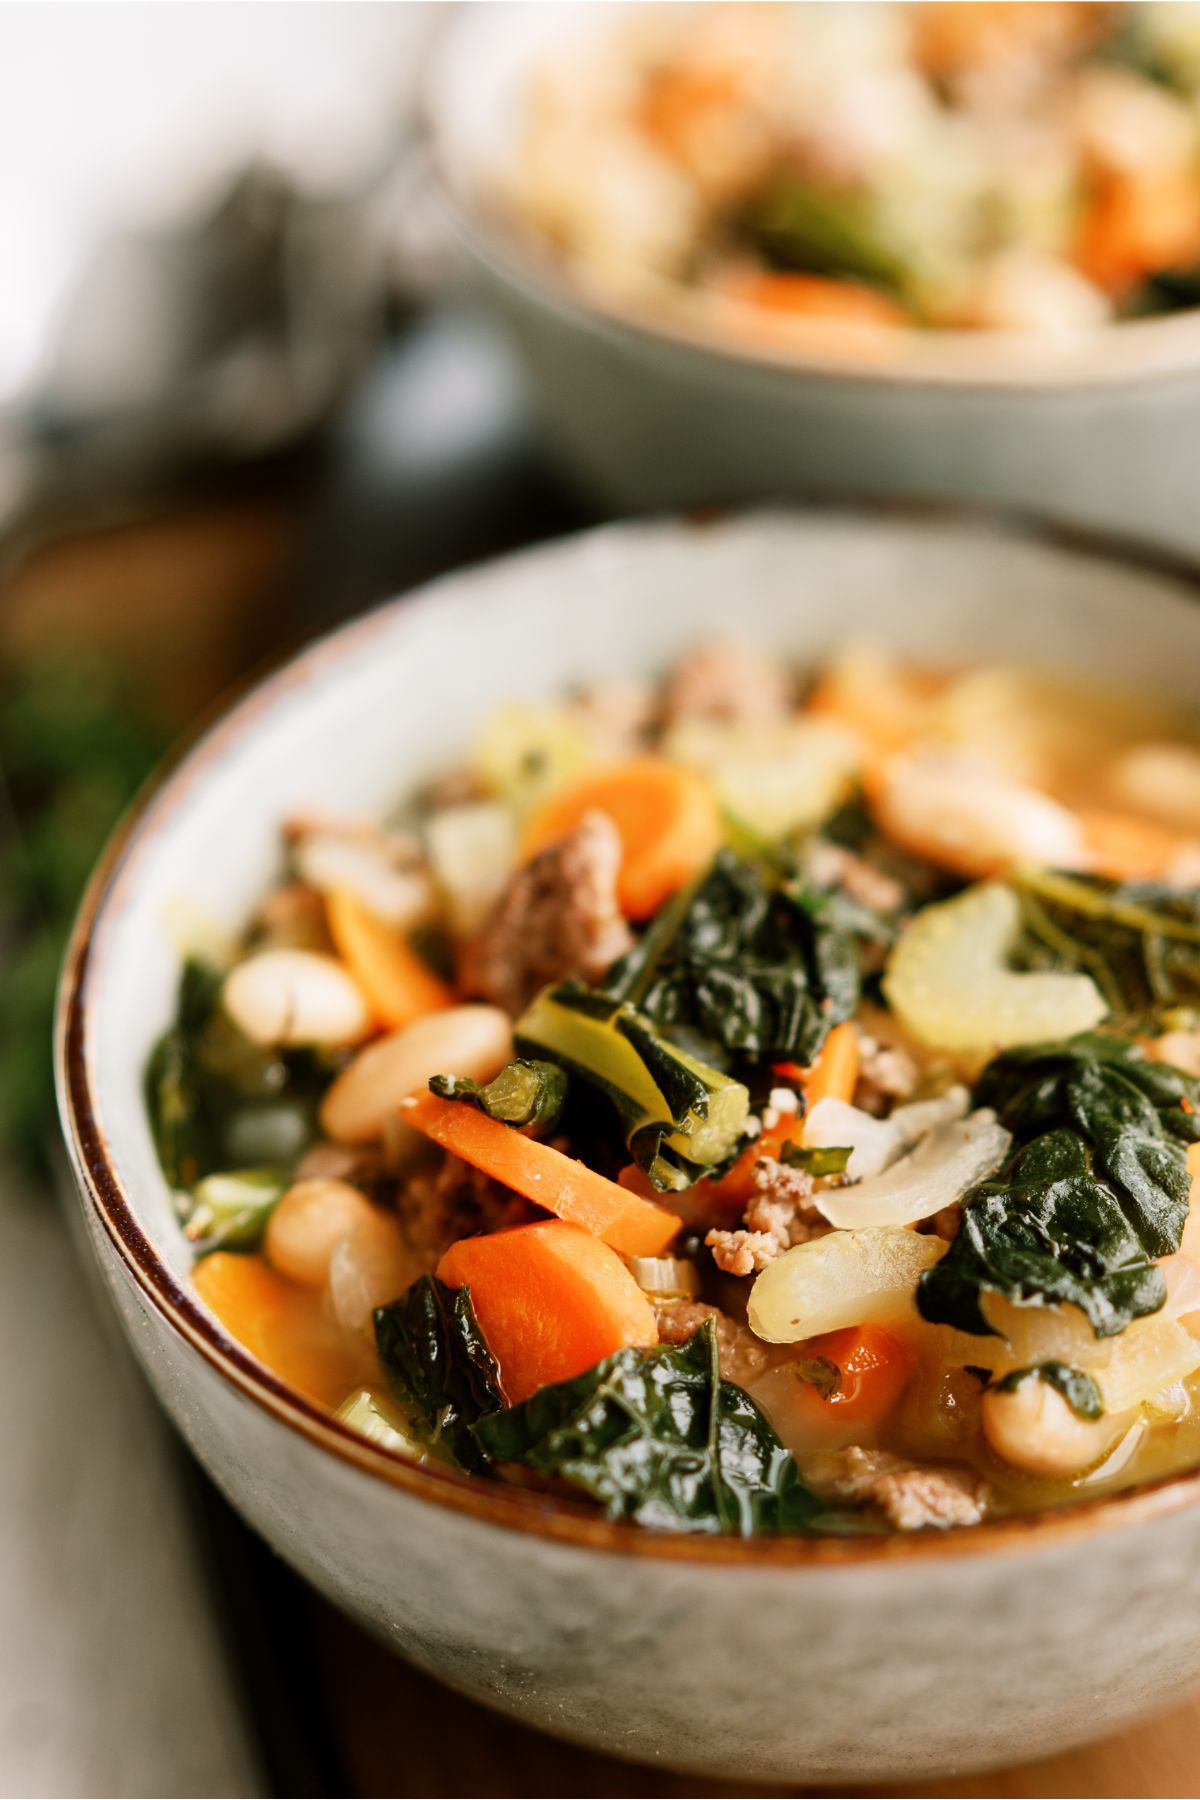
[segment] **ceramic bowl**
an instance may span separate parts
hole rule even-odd
[[[1112,326],[1071,340],[943,332],[906,334],[895,355],[868,364],[749,346],[662,308],[597,300],[563,267],[535,250],[497,202],[498,176],[513,166],[525,84],[551,40],[576,39],[585,58],[589,31],[612,29],[613,6],[565,5],[458,6],[431,54],[423,96],[433,166],[477,279],[514,331],[546,430],[564,465],[616,510],[753,502],[780,494],[947,497],[1003,504],[1089,527],[1130,532],[1189,552],[1200,548],[1200,511],[1193,502],[1192,447],[1200,428],[1200,311]]]
[[[566,1503],[424,1467],[369,1445],[274,1379],[222,1331],[189,1288],[189,1257],[152,1144],[141,1089],[147,1051],[172,1014],[182,939],[200,917],[234,931],[278,872],[280,819],[299,809],[374,814],[458,753],[496,701],[554,693],[577,681],[661,668],[701,636],[730,628],[798,660],[818,659],[851,634],[882,633],[920,659],[1008,658],[1192,696],[1200,648],[1200,613],[1186,579],[968,525],[838,515],[768,514],[706,524],[656,523],[612,527],[448,578],[321,641],[235,707],[162,783],[109,850],[77,923],[62,982],[58,1060],[63,1116],[88,1233],[139,1360],[183,1434],[234,1505],[303,1575],[392,1647],[460,1689],[528,1722],[600,1750],[729,1778],[823,1786],[1011,1761],[1083,1740],[1176,1697],[1200,1675],[1200,1477],[1188,1476],[1044,1515],[945,1533],[862,1540],[711,1541],[615,1526]]]

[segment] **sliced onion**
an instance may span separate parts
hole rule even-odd
[[[844,1101],[832,1097],[818,1101],[804,1120],[804,1144],[813,1147],[849,1147],[852,1152],[845,1173],[850,1180],[861,1181],[880,1173],[936,1126],[965,1116],[970,1099],[966,1087],[954,1086],[938,1097],[897,1107],[888,1117],[880,1119]]]
[[[1012,1139],[990,1109],[980,1109],[964,1120],[953,1120],[937,1126],[923,1137],[917,1147],[876,1176],[852,1186],[827,1190],[813,1197],[815,1206],[831,1225],[843,1229],[912,1225],[956,1203],[969,1189],[1001,1165]]]

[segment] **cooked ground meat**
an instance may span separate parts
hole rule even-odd
[[[869,1497],[893,1526],[904,1531],[975,1524],[981,1521],[987,1509],[987,1487],[982,1480],[967,1470],[912,1467],[880,1476],[872,1486]]]
[[[697,718],[721,720],[758,725],[778,722],[793,709],[793,684],[780,667],[742,644],[722,641],[701,646],[680,662],[667,684],[663,703],[668,723]]]
[[[720,1270],[740,1277],[759,1272],[788,1248],[826,1234],[831,1228],[812,1207],[813,1178],[806,1172],[769,1157],[761,1157],[754,1167],[754,1193],[743,1214],[743,1228],[710,1230],[705,1239]]]
[[[631,946],[632,936],[617,904],[616,884],[622,850],[616,828],[605,813],[591,812],[570,836],[544,850],[510,880],[470,957],[469,986],[517,1016],[545,984],[573,975],[594,983]]]
[[[919,1071],[914,1058],[902,1047],[882,1045],[860,1028],[858,1032],[860,1063],[854,1096],[854,1105],[877,1116],[891,1111],[894,1106],[910,1099],[916,1086]]]
[[[819,1490],[833,1498],[868,1503],[878,1508],[895,1528],[907,1530],[978,1523],[985,1515],[990,1501],[986,1482],[966,1468],[919,1466],[886,1452],[851,1446],[825,1457],[810,1470],[810,1477]]]
[[[713,1305],[689,1300],[660,1300],[653,1302],[661,1343],[675,1345],[686,1342],[707,1318],[715,1319],[719,1372],[723,1378],[742,1386],[762,1372],[769,1359],[769,1350],[747,1328]]]
[[[398,1214],[407,1243],[423,1270],[432,1270],[450,1244],[465,1236],[491,1232],[545,1217],[537,1208],[478,1169],[447,1152],[433,1169],[417,1171],[399,1191]]]

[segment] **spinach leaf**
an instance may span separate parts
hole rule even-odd
[[[431,1449],[451,1458],[465,1469],[481,1473],[487,1460],[471,1430],[475,1423],[504,1405],[498,1366],[488,1349],[477,1324],[467,1287],[451,1288],[428,1274],[411,1285],[399,1299],[374,1311],[376,1347],[391,1389]]]
[[[1040,1379],[1056,1389],[1079,1418],[1091,1421],[1099,1419],[1104,1413],[1103,1400],[1095,1380],[1087,1373],[1058,1361],[1048,1362],[1011,1371],[997,1385],[997,1392],[1015,1391],[1028,1379]]]
[[[609,974],[609,992],[626,992],[632,968],[643,986],[640,1010],[663,1029],[695,1032],[726,1055],[755,1063],[794,1060],[811,1063],[830,1028],[853,1014],[860,996],[859,955],[853,935],[838,922],[834,899],[777,874],[761,862],[742,860],[723,850],[676,919],[668,942],[655,938],[653,966],[647,969],[645,939]]]
[[[744,1535],[805,1530],[821,1508],[763,1413],[742,1389],[719,1378],[714,1324],[709,1319],[682,1346],[621,1350],[579,1377],[541,1390],[518,1407],[483,1418],[474,1429],[481,1450],[494,1461],[525,1464],[542,1476],[563,1479],[603,1505],[608,1517],[674,1530]]]
[[[990,1063],[975,1093],[979,1105],[992,1106],[1014,1137],[1014,1152],[999,1173],[964,1197],[957,1235],[943,1259],[920,1278],[918,1306],[925,1318],[978,1334],[994,1333],[980,1307],[983,1294],[992,1291],[1020,1304],[1071,1303],[1084,1312],[1097,1336],[1117,1335],[1135,1318],[1158,1311],[1165,1302],[1165,1283],[1154,1259],[1177,1250],[1187,1214],[1190,1185],[1183,1144],[1200,1139],[1200,1117],[1184,1108],[1200,1104],[1200,1083],[1174,1069],[1148,1062],[1136,1046],[1114,1037],[1088,1033],[1064,1043],[1014,1050]]]
[[[558,1125],[567,1096],[568,1080],[565,1071],[556,1064],[543,1061],[518,1059],[508,1063],[489,1083],[481,1084],[468,1077],[436,1075],[429,1080],[430,1090],[439,1097],[468,1102],[490,1117],[531,1135],[544,1136]]]
[[[1096,878],[1032,869],[1012,878],[1022,908],[1025,937],[1020,958],[1025,967],[1071,970],[1089,974],[1102,992],[1115,1025],[1131,1033],[1155,1032],[1177,1014],[1189,1015],[1200,1009],[1200,889],[1180,890],[1149,882],[1120,884]]]

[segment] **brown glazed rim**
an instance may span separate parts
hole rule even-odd
[[[62,1125],[79,1190],[147,1304],[245,1398],[312,1443],[378,1481],[496,1528],[527,1532],[579,1548],[677,1562],[729,1565],[826,1567],[1016,1551],[1149,1522],[1200,1501],[1200,1470],[1162,1477],[1123,1492],[951,1530],[861,1538],[815,1537],[736,1539],[665,1533],[600,1518],[580,1505],[432,1467],[371,1443],[271,1374],[225,1332],[157,1253],[138,1220],[101,1127],[85,1055],[85,1031],[98,931],[164,816],[289,693],[327,675],[346,654],[391,625],[401,608],[415,615],[442,603],[442,591],[464,573],[458,570],[317,640],[229,705],[151,779],[115,832],[88,886],[69,940],[58,993],[55,1041],[56,1080]],[[1086,552],[1192,586],[1200,600],[1200,566],[1168,554],[1074,530],[1009,526],[997,533],[993,533]],[[978,525],[980,516],[960,507],[890,507],[879,516],[923,518]],[[615,534],[625,539],[640,528],[626,524],[581,534],[574,542]],[[519,562],[558,548],[559,539],[504,560]],[[830,510],[862,514],[870,510],[857,506]]]

